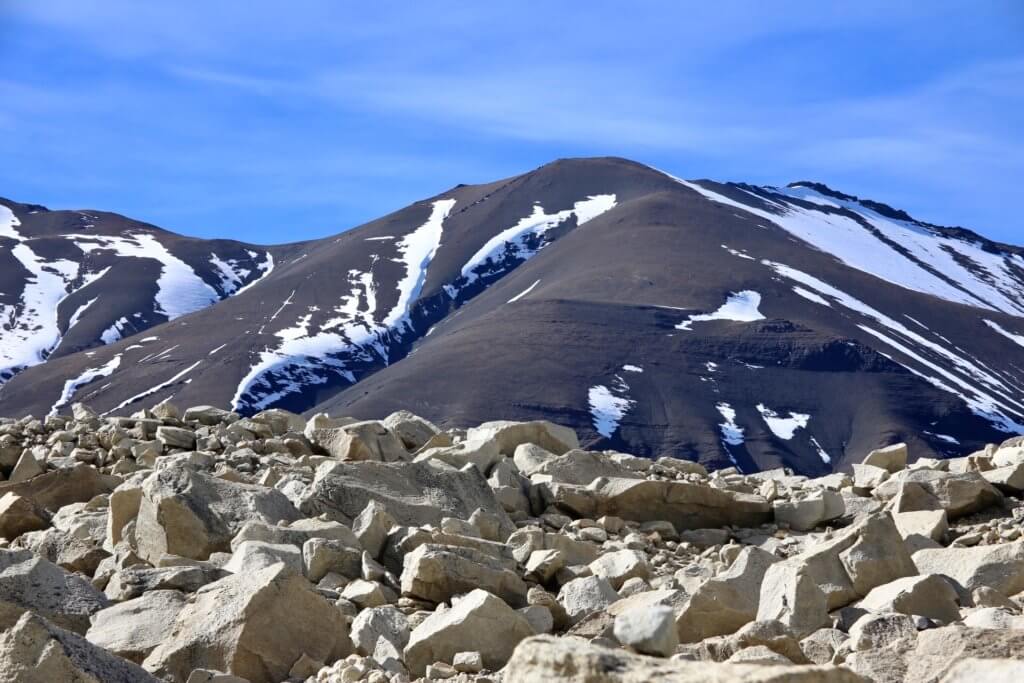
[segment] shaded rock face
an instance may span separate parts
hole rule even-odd
[[[101,413],[123,415],[167,398],[252,415],[268,408],[343,415],[362,422],[412,408],[434,426],[482,429],[487,421],[547,422],[571,427],[584,447],[690,458],[717,469],[733,464],[747,472],[782,466],[813,475],[848,467],[873,449],[880,452],[868,463],[886,472],[903,454],[883,449],[906,440],[911,458],[965,455],[1006,437],[1024,422],[1019,357],[1024,287],[1020,248],[994,243],[963,229],[944,229],[814,183],[775,187],[684,181],[624,158],[562,159],[521,175],[482,185],[459,186],[322,241],[265,248],[224,241],[192,240],[106,213],[53,211],[0,200],[0,299],[15,318],[0,338],[0,414],[70,414],[72,402],[88,395]],[[395,452],[367,434],[330,443],[333,458],[389,457]],[[558,454],[575,445],[549,433],[524,437]],[[403,427],[396,439],[420,447],[429,431]],[[44,311],[26,311],[44,283],[54,295]],[[58,342],[46,354],[26,335]],[[1022,485],[1006,471],[1000,487]],[[41,260],[21,261],[27,248]]]
[[[1023,502],[976,475],[980,468],[1020,457],[1016,442],[960,459],[915,461],[909,446],[867,453],[855,476],[831,475],[813,479],[781,469],[747,475],[733,468],[711,471],[693,462],[582,450],[567,429],[540,422],[484,424],[472,432],[445,430],[405,411],[376,422],[270,411],[252,416],[166,402],[130,417],[103,417],[78,404],[72,418],[0,420],[5,448],[31,454],[39,468],[0,497],[0,528],[7,530],[0,553],[0,680],[218,682],[402,683],[409,680],[510,681],[934,681],[965,676],[960,661],[971,661],[978,678],[994,682],[1024,660],[1018,637],[1024,620]],[[370,457],[354,461],[352,448],[329,450],[322,432],[352,428]],[[84,462],[69,454],[90,450]]]

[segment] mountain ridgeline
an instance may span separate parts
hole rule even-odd
[[[958,456],[1024,431],[1024,251],[963,230],[918,222],[902,211],[805,181],[782,188],[683,180],[629,160],[601,158],[556,161],[529,173],[483,185],[463,185],[336,236],[311,242],[270,247],[186,238],[106,212],[49,210],[0,200],[0,415],[49,414],[83,401],[104,414],[130,414],[168,398],[185,405],[209,404],[251,414],[270,407],[371,418],[406,409],[450,428],[494,420],[549,420],[575,428],[585,446],[652,456],[673,456],[748,472],[782,465],[812,476],[847,467],[873,448],[905,440],[918,456]]]

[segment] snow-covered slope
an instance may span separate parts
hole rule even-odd
[[[159,323],[200,310],[235,292],[240,285],[254,282],[273,269],[273,257],[268,251],[231,242],[204,243],[200,240],[187,240],[114,215],[83,212],[56,212],[9,202],[0,204],[0,374],[0,385],[23,369],[42,363],[60,350],[66,353],[101,344],[110,344]],[[205,257],[196,258],[197,247],[207,250]]]

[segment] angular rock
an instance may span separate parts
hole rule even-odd
[[[389,532],[396,524],[396,520],[387,511],[383,504],[375,500],[370,500],[365,507],[352,522],[352,529],[362,548],[368,552],[373,557],[379,559]]]
[[[937,549],[923,549],[914,553],[913,560],[922,574],[941,574],[952,578],[969,591],[982,587],[991,588],[1005,595],[1014,595],[1024,590],[1024,540],[1011,543],[971,547],[953,547]]]
[[[608,515],[639,522],[654,521],[667,521],[677,529],[696,529],[728,526],[755,527],[769,521],[771,517],[771,505],[761,496],[739,493],[688,482],[615,478],[599,480],[588,487],[564,484],[551,484],[540,487],[547,501],[580,516],[594,519]]]
[[[766,666],[755,664],[721,664],[705,662],[671,661],[631,654],[620,649],[609,649],[577,639],[536,636],[520,643],[503,673],[503,683],[535,683],[539,681],[565,681],[569,683],[643,683],[650,681],[669,683],[707,683],[711,681],[727,683],[868,683],[865,679],[844,668],[809,666]]]
[[[471,548],[426,544],[420,546],[406,556],[401,577],[402,594],[440,603],[456,595],[480,588],[494,594],[514,607],[525,607],[528,588],[515,570],[515,564]]]
[[[697,642],[709,637],[730,634],[757,618],[761,587],[765,574],[770,566],[778,562],[779,558],[759,548],[747,547],[742,550],[728,570],[719,575],[704,582],[684,604],[676,621],[680,642]]]
[[[481,474],[475,470],[464,471],[439,469],[427,463],[388,464],[375,462],[337,463],[316,479],[303,496],[300,508],[307,516],[325,514],[346,523],[360,514],[372,499],[381,503],[398,524],[409,526],[439,525],[443,516],[467,520],[478,507],[497,515],[506,537],[515,528]]]
[[[186,595],[176,590],[154,590],[140,597],[108,607],[93,614],[92,623],[85,636],[89,642],[132,662],[141,663],[149,653],[165,640],[170,634],[171,627],[186,602]]]
[[[640,578],[646,580],[651,577],[651,569],[647,561],[646,555],[640,551],[626,549],[605,553],[588,565],[595,576],[606,578],[611,584],[614,589],[618,590],[630,578]]]
[[[6,681],[21,683],[53,683],[62,682],[85,683],[161,683],[139,666],[105,651],[75,633],[63,629],[32,612],[24,612],[10,627],[0,630],[0,676]]]
[[[845,514],[845,504],[841,495],[835,492],[823,489],[819,489],[809,496],[801,499],[779,500],[773,502],[772,506],[776,523],[786,523],[792,529],[803,531],[810,530],[824,522],[836,519]]]
[[[492,440],[496,442],[501,453],[510,457],[514,455],[515,450],[520,444],[529,443],[535,444],[557,455],[561,455],[570,450],[579,447],[578,437],[572,429],[541,420],[526,422],[497,421],[484,423],[468,430],[466,440],[485,441]]]
[[[908,446],[904,443],[899,443],[887,447],[874,450],[869,453],[863,460],[863,464],[876,466],[884,469],[892,474],[897,472],[906,468],[908,456]]]
[[[624,612],[615,617],[614,628],[614,635],[621,644],[628,646],[640,653],[662,657],[667,657],[673,654],[678,643],[674,612],[669,606],[655,606],[645,609],[635,609]]]
[[[6,603],[22,609],[28,609],[46,618],[58,626],[83,635],[89,627],[89,617],[110,604],[105,595],[93,587],[91,583],[81,576],[67,572],[50,562],[24,550],[14,551],[0,549],[0,604]]]
[[[428,665],[437,662],[451,663],[457,653],[471,650],[481,652],[485,668],[497,670],[503,667],[518,643],[535,634],[527,620],[497,597],[483,590],[473,590],[444,611],[434,613],[415,628],[404,651],[405,662],[412,676],[423,676]]]
[[[376,421],[362,421],[343,426],[325,429],[317,429],[312,432],[312,441],[332,457],[344,461],[365,461],[392,462],[407,459],[408,453],[401,439],[381,423]]]
[[[165,449],[173,448],[187,450],[194,448],[195,444],[195,433],[191,430],[182,428],[166,426],[162,426],[156,429],[156,437],[163,445]]]
[[[957,592],[947,579],[935,574],[905,577],[876,587],[870,591],[866,597],[858,603],[858,607],[880,613],[894,612],[906,615],[922,616],[948,623],[958,620],[960,616]]]
[[[183,468],[174,468],[155,473],[145,480],[136,526],[136,549],[140,557],[152,562],[166,553],[196,559],[206,559],[211,553],[229,551],[232,538],[247,521],[260,521],[270,524],[298,519],[300,515],[288,499],[279,491],[258,486],[230,482]]]
[[[40,509],[30,500],[9,491],[0,498],[0,538],[12,540],[27,532],[43,529],[49,525],[46,513]]]
[[[259,541],[244,541],[234,551],[230,559],[221,567],[227,572],[236,574],[243,572],[259,571],[280,562],[296,572],[303,573],[303,561],[302,552],[293,545],[285,544],[272,544]]]
[[[120,478],[103,474],[91,465],[81,463],[73,467],[52,470],[26,481],[0,483],[0,496],[10,492],[31,500],[37,507],[53,512],[73,503],[86,502],[100,495],[109,493],[121,482]]]
[[[759,602],[756,615],[758,621],[775,620],[785,625],[798,639],[805,637],[828,624],[828,598],[816,582],[810,569],[804,564],[791,560],[770,565],[766,572],[760,589]]]
[[[917,497],[913,499],[904,497],[904,504],[893,508],[893,512],[907,512],[932,509],[944,509],[947,513],[950,520],[979,511],[1002,502],[1003,495],[978,472],[953,473],[924,469],[903,471],[875,489],[874,495],[883,500],[894,499],[905,485],[915,484],[927,494],[926,498]]]
[[[907,656],[907,681],[939,681],[958,663],[968,658],[990,659],[1009,658],[1024,660],[1024,631],[998,631],[982,629],[973,629],[955,625],[919,632],[916,646]],[[984,677],[973,680],[988,681]]]
[[[365,655],[372,655],[377,645],[378,641],[382,638],[392,644],[397,651],[402,651],[408,643],[411,631],[408,619],[403,613],[393,606],[383,606],[363,610],[353,620],[351,628],[351,638],[357,653]]]
[[[351,652],[347,623],[341,613],[314,591],[307,579],[279,564],[257,571],[233,575],[206,586],[180,611],[170,630],[170,634],[144,661],[143,667],[158,675],[184,680],[194,668],[207,668],[227,672],[247,679],[252,683],[276,683],[287,678],[294,663],[303,655],[318,661],[332,661]]]
[[[589,576],[574,579],[563,585],[558,595],[558,601],[564,609],[570,624],[575,625],[592,613],[605,609],[610,605],[621,598],[608,580],[598,576]]]

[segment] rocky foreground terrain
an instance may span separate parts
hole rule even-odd
[[[871,452],[848,474],[811,479],[779,470],[742,475],[732,468],[711,473],[692,461],[580,450],[574,431],[545,422],[491,422],[466,430],[444,431],[408,412],[369,422],[268,410],[247,418],[207,406],[181,410],[166,402],[131,417],[103,417],[76,403],[72,416],[0,421],[0,680],[9,681],[249,683],[441,680],[519,683],[531,681],[835,681],[1024,681],[1024,504],[1024,448],[1018,439],[957,460],[909,459],[903,444]]]

